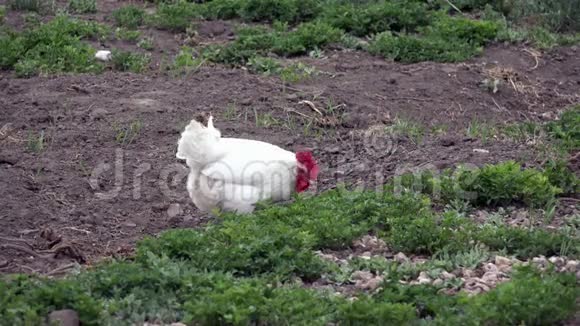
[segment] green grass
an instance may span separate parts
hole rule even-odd
[[[119,144],[124,146],[129,145],[134,142],[139,135],[141,131],[142,127],[142,123],[137,120],[128,124],[122,125],[115,123],[112,127],[115,133],[115,141]]]
[[[49,13],[54,11],[56,7],[55,0],[10,0],[8,2],[11,8],[15,10],[30,11],[40,13]]]
[[[85,14],[88,13],[96,13],[97,9],[96,0],[70,0],[68,4],[68,10],[73,13]]]
[[[78,20],[64,16],[59,16],[47,23],[41,24],[28,30],[19,33],[15,32],[8,32],[0,35],[0,67],[4,69],[14,69],[19,77],[28,77],[40,74],[66,72],[84,73],[89,72],[98,72],[102,70],[102,66],[94,60],[95,50],[87,44],[82,42],[81,39],[98,39],[106,36],[109,31],[105,26],[92,22]]]
[[[6,6],[2,5],[0,5],[0,25],[4,23],[4,21],[6,14]]]
[[[233,42],[227,45],[219,46],[211,46],[206,48],[203,55],[211,61],[232,65],[246,65],[252,58],[255,62],[255,57],[266,57],[269,51],[284,56],[293,56],[306,54],[310,51],[340,40],[342,32],[324,23],[303,23],[293,30],[288,30],[286,25],[277,25],[275,30],[271,30],[261,27],[247,27],[239,30],[237,39]]]
[[[147,70],[149,64],[151,59],[150,55],[146,54],[136,53],[125,51],[113,51],[112,56],[112,63],[115,70],[122,71],[127,71],[136,73],[140,73]]]
[[[134,29],[138,27],[143,23],[145,14],[144,10],[140,7],[133,5],[130,5],[117,9],[111,13],[114,20],[116,25],[127,28]]]
[[[141,36],[141,32],[137,30],[131,30],[121,27],[117,27],[115,30],[115,37],[118,39],[132,42],[136,42],[139,38]]]

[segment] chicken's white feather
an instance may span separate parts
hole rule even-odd
[[[242,213],[252,212],[256,202],[267,199],[275,201],[286,200],[290,198],[295,186],[297,161],[294,153],[269,143],[253,140],[234,138],[221,138],[221,133],[213,125],[213,120],[211,116],[206,127],[193,119],[182,134],[178,144],[177,158],[185,160],[190,169],[187,186],[188,191],[193,202],[200,210],[209,211],[215,208]]]

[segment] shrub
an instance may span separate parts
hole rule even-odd
[[[96,0],[70,0],[68,6],[69,11],[76,13],[84,14],[85,13],[96,13],[97,9]]]
[[[341,4],[327,5],[321,15],[321,19],[333,26],[344,30],[358,36],[364,36],[387,31],[402,31],[411,32],[415,31],[418,27],[427,25],[430,19],[430,15],[423,3],[415,1],[398,1],[389,1],[367,4]]]
[[[5,69],[15,69],[18,76],[27,77],[42,73],[73,72],[83,73],[88,72],[98,72],[102,70],[102,66],[94,61],[95,50],[78,39],[91,39],[101,38],[109,33],[108,29],[104,26],[96,23],[73,19],[65,16],[58,16],[48,23],[42,24],[32,29],[19,33],[10,32],[0,37],[0,66]]]
[[[246,0],[241,2],[241,5],[239,11],[241,18],[250,21],[272,21],[293,22],[306,21],[315,17],[320,12],[320,2],[316,0]]]
[[[116,25],[124,27],[133,29],[139,27],[143,22],[145,14],[144,10],[141,8],[133,5],[129,5],[118,9],[112,12],[112,16],[115,21]]]
[[[377,35],[372,41],[368,48],[370,53],[383,56],[387,58],[405,63],[411,63],[424,61],[453,62],[464,61],[477,54],[481,53],[482,49],[467,43],[455,40],[446,40],[436,37],[422,37],[407,35],[402,35],[396,36],[389,32],[385,32]]]
[[[202,18],[203,14],[203,7],[198,5],[182,1],[179,1],[174,3],[160,3],[155,14],[148,18],[148,23],[153,26],[162,29],[177,32],[185,32],[194,18]]]
[[[135,53],[126,51],[113,51],[112,56],[112,63],[115,70],[122,71],[128,71],[132,72],[137,73],[143,72],[147,67],[150,61],[150,56],[146,54]]]

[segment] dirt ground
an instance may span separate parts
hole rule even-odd
[[[105,257],[123,256],[131,252],[137,240],[170,228],[199,226],[211,219],[196,210],[186,193],[185,182],[188,172],[184,164],[174,157],[180,131],[194,116],[211,113],[224,136],[264,140],[289,149],[311,148],[322,168],[315,191],[330,189],[340,182],[371,188],[408,167],[448,168],[463,162],[478,165],[514,159],[533,165],[543,160],[529,145],[502,140],[484,141],[466,135],[465,129],[475,121],[499,124],[518,121],[538,121],[554,119],[563,108],[580,101],[580,49],[576,47],[561,48],[534,58],[525,48],[493,45],[480,57],[461,64],[424,63],[408,65],[395,64],[359,51],[325,50],[325,58],[297,58],[322,72],[311,79],[285,86],[278,78],[255,75],[241,69],[206,66],[184,77],[169,77],[157,70],[144,74],[106,72],[100,75],[68,75],[17,79],[9,72],[0,72],[0,272],[23,272],[56,273],[73,262],[91,264]],[[392,125],[397,118],[411,120],[433,130],[419,140],[403,136],[376,135],[374,131]],[[212,22],[199,25],[200,38],[221,41],[230,37],[228,24]],[[480,85],[490,71],[507,76],[512,81],[505,81],[495,94]],[[329,113],[318,125],[303,116],[318,117],[302,100],[307,100]],[[131,141],[120,142],[118,129],[131,125],[141,125]],[[39,151],[31,150],[31,142],[43,131],[46,147]],[[174,53],[180,40],[156,37],[157,42],[168,42],[166,53]],[[156,53],[152,65],[159,65],[163,53]],[[485,149],[488,153],[477,152],[473,149]]]

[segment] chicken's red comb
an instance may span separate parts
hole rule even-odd
[[[314,180],[316,179],[319,172],[319,168],[311,152],[309,151],[301,151],[296,153],[296,157],[297,161],[305,167],[308,172],[310,180]]]

